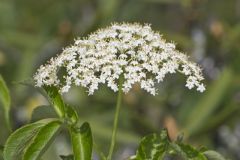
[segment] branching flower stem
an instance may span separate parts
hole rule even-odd
[[[122,92],[123,76],[120,76],[119,81],[119,85],[118,94],[116,108],[114,119],[113,132],[112,130],[111,144],[109,150],[108,157],[107,155],[107,160],[111,160],[112,158],[112,156],[114,148],[116,141],[116,139],[118,124],[120,110],[122,103]]]

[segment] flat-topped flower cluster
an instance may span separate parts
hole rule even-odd
[[[126,94],[132,87],[134,83],[140,83],[141,88],[154,95],[156,94],[156,89],[155,84],[163,81],[166,74],[181,73],[187,77],[186,86],[190,89],[196,87],[198,91],[203,92],[205,88],[202,82],[203,78],[201,68],[196,64],[190,61],[186,55],[175,49],[175,44],[173,43],[166,42],[158,32],[154,32],[149,25],[131,24],[118,24],[116,23],[107,28],[99,30],[91,34],[87,38],[81,39],[77,39],[73,45],[63,50],[63,52],[56,57],[51,59],[47,64],[40,67],[34,77],[37,86],[40,87],[45,85],[50,86],[57,86],[60,90],[61,93],[68,92],[72,85],[87,87],[89,94],[93,94],[98,88],[99,84],[104,83],[114,91],[118,91],[118,81],[121,75],[124,80],[123,82],[122,89]],[[61,75],[58,71],[64,68],[65,72]]]

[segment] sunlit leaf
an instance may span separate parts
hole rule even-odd
[[[59,120],[53,119],[45,119],[40,121],[26,125],[18,129],[9,136],[5,145],[3,155],[4,153],[4,160],[18,160],[25,159],[23,160],[30,158],[29,160],[33,160],[41,155],[47,147],[49,143],[52,139],[59,128],[61,124]]]
[[[92,149],[93,143],[91,129],[88,123],[86,122],[79,128],[73,128],[73,126],[70,130],[71,137],[74,156],[74,160],[91,160],[92,154]]]
[[[162,159],[164,155],[164,153],[168,150],[169,144],[169,140],[167,132],[167,130],[163,130],[160,134],[151,134],[145,137],[141,140],[140,145],[137,151],[136,158],[134,159],[139,160],[144,160],[148,159],[155,160]]]
[[[61,121],[57,120],[55,121],[49,122],[49,123],[42,127],[34,138],[31,143],[25,150],[26,150],[23,156],[23,160],[37,160],[41,156],[51,143],[58,132],[61,126]]]
[[[7,160],[17,160],[21,159],[23,153],[25,148],[31,141],[34,137],[45,124],[45,123],[40,122],[36,122],[36,123],[29,124],[22,127],[17,130],[12,134],[10,136],[7,141],[5,145],[4,152],[4,159]]]

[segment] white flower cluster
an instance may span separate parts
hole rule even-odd
[[[118,81],[121,75],[124,78],[122,90],[126,93],[131,89],[133,84],[138,83],[140,84],[141,88],[154,95],[156,94],[156,89],[155,84],[161,82],[168,73],[172,74],[178,72],[183,74],[187,77],[186,86],[190,89],[196,87],[198,91],[203,92],[205,88],[201,81],[203,80],[202,72],[199,66],[188,60],[188,57],[184,54],[176,50],[174,44],[165,41],[159,33],[153,31],[149,25],[129,24],[124,23],[122,24],[113,24],[107,28],[99,30],[84,39],[79,39],[75,41],[74,45],[64,49],[62,53],[55,58],[52,58],[49,63],[40,67],[34,77],[36,82],[36,86],[40,87],[44,85],[51,86],[56,86],[60,88],[61,93],[68,92],[68,91],[72,85],[87,87],[89,94],[93,94],[98,88],[99,84],[104,83],[114,91],[118,91]],[[60,69],[65,69],[62,74],[58,73]]]

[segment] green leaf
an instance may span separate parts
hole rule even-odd
[[[53,86],[45,86],[44,88],[47,93],[48,97],[49,95],[50,101],[50,102],[53,106],[55,110],[59,117],[65,117],[65,105],[61,96],[59,93],[57,88]]]
[[[74,160],[74,156],[73,155],[69,155],[65,156],[64,155],[60,155],[60,158],[63,160]]]
[[[53,108],[51,107],[53,106],[41,105],[43,106],[39,106],[34,109],[31,116],[31,122],[34,122],[42,119],[51,118],[57,118],[57,116]]]
[[[137,151],[136,158],[136,160],[147,160],[145,159],[157,160],[162,159],[166,151],[168,150],[169,144],[170,143],[169,140],[167,132],[167,130],[162,130],[160,134],[151,134],[145,137],[141,140],[140,145]]]
[[[215,151],[206,151],[202,153],[207,157],[207,160],[226,160],[224,157]]]
[[[20,160],[31,152],[30,156],[31,155],[35,155],[30,159],[32,160],[45,150],[48,144],[56,131],[56,128],[59,128],[60,124],[61,124],[59,120],[54,119],[54,120],[50,119],[46,119],[30,124],[26,125],[18,129],[9,136],[5,145],[3,153],[4,157],[4,160]]]
[[[143,138],[137,151],[137,154],[127,159],[130,160],[161,160],[167,157],[172,157],[189,160],[225,160],[220,154],[214,151],[208,151],[207,152],[205,148],[202,148],[199,150],[195,148],[190,145],[182,143],[182,136],[181,139],[174,142],[170,141],[169,137],[168,136],[167,130],[163,130],[160,134],[151,134]]]
[[[25,148],[44,125],[45,124],[41,122],[37,122],[35,123],[29,124],[22,127],[18,129],[10,135],[5,145],[4,152],[4,159],[7,160],[17,160],[21,159],[23,153]]]
[[[8,88],[4,80],[0,74],[0,101],[2,102],[4,110],[4,114],[6,123],[8,128],[10,129],[8,130],[11,130],[11,126],[9,116],[10,106],[11,100]]]
[[[70,123],[71,124],[76,124],[79,118],[77,113],[74,109],[74,108],[68,105],[66,105],[66,115],[67,119]]]
[[[70,130],[71,137],[73,150],[74,156],[74,160],[91,160],[92,154],[92,149],[93,143],[91,130],[90,125],[86,122],[79,128],[77,128],[71,127]]]
[[[199,151],[193,147],[189,145],[181,143],[176,144],[179,146],[181,150],[180,149],[180,153],[178,149],[178,152],[179,154],[187,158],[187,159],[198,160],[207,160],[207,158]]]
[[[29,146],[27,147],[25,152],[23,156],[23,160],[38,160],[40,157],[48,147],[51,143],[58,132],[61,126],[62,122],[58,120],[57,120],[50,122],[41,128],[40,130],[34,138]]]

